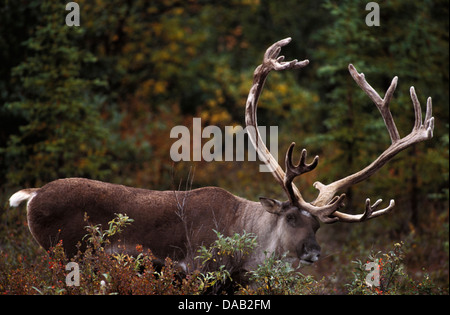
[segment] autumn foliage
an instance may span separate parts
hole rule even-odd
[[[259,173],[257,162],[172,162],[169,154],[172,142],[169,131],[178,124],[192,129],[193,117],[201,118],[203,126],[214,125],[224,130],[225,126],[244,125],[245,100],[252,83],[252,74],[267,46],[290,35],[294,41],[282,50],[287,59],[310,59],[309,66],[298,71],[271,73],[260,100],[258,119],[261,125],[279,127],[279,154],[282,158],[292,140],[312,156],[320,155],[319,166],[298,181],[306,200],[312,200],[318,195],[312,184],[316,181],[327,183],[359,170],[373,161],[390,143],[378,110],[353,81],[347,70],[349,62],[364,73],[376,91],[384,91],[395,75],[400,79],[391,109],[401,136],[408,134],[415,118],[408,90],[413,85],[422,104],[431,95],[435,120],[434,138],[411,148],[400,154],[369,180],[348,190],[346,208],[361,212],[366,197],[396,200],[395,209],[390,215],[359,226],[323,226],[318,234],[323,250],[321,262],[301,273],[313,276],[324,289],[316,288],[309,293],[368,293],[352,282],[351,260],[365,261],[372,248],[388,254],[393,244],[404,242],[407,253],[402,262],[405,272],[421,283],[425,276],[448,292],[448,186],[449,110],[448,1],[441,0],[422,2],[395,0],[380,2],[380,27],[370,27],[365,24],[365,3],[356,0],[334,1],[269,1],[249,0],[217,1],[184,0],[132,1],[110,0],[78,0],[81,16],[79,28],[65,25],[65,1],[41,0],[0,1],[0,223],[0,292],[9,294],[198,293],[196,275],[178,279],[175,265],[168,259],[162,276],[153,272],[151,253],[142,253],[142,257],[110,258],[105,253],[93,251],[84,255],[81,263],[86,273],[79,288],[67,288],[64,283],[66,258],[58,244],[49,254],[41,251],[29,233],[24,209],[9,209],[8,198],[19,189],[40,186],[58,178],[77,176],[151,189],[172,189],[220,186],[239,196],[253,200],[260,196],[287,199],[269,173]],[[136,273],[135,264],[142,264],[147,273]],[[408,293],[406,289],[398,289],[395,293]],[[193,184],[186,185],[188,175]],[[353,290],[344,287],[351,282]],[[429,292],[417,289],[414,293]]]

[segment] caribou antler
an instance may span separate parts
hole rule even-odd
[[[246,123],[249,136],[261,159],[268,166],[276,180],[284,189],[292,204],[311,213],[324,223],[343,222],[361,222],[388,213],[396,205],[393,199],[387,208],[376,210],[382,201],[381,199],[371,206],[369,198],[367,200],[364,214],[353,215],[336,211],[343,206],[344,195],[336,196],[337,192],[366,179],[372,175],[394,156],[399,152],[416,143],[429,139],[433,136],[434,122],[432,115],[432,109],[431,98],[428,98],[425,120],[422,124],[421,108],[413,87],[410,90],[416,118],[413,130],[408,136],[401,139],[389,108],[389,104],[395,90],[398,78],[394,78],[383,99],[378,94],[366,81],[364,75],[357,72],[353,65],[349,65],[350,73],[359,86],[364,90],[377,106],[384,120],[392,142],[391,146],[386,150],[373,162],[363,170],[327,185],[318,182],[314,183],[314,187],[319,190],[319,195],[313,202],[309,203],[304,200],[300,192],[293,183],[294,178],[314,169],[318,163],[318,155],[311,164],[306,163],[307,151],[303,149],[300,158],[299,164],[295,167],[292,162],[292,154],[295,143],[291,144],[287,151],[285,160],[286,166],[286,174],[270,153],[261,138],[257,128],[257,104],[265,81],[271,70],[299,69],[309,64],[309,60],[284,62],[284,56],[278,57],[282,47],[290,42],[292,38],[287,38],[277,42],[266,50],[263,63],[255,69],[253,85],[248,96],[246,107]]]
[[[427,140],[432,138],[434,127],[434,117],[432,117],[432,103],[430,96],[427,101],[426,115],[423,123],[422,118],[421,107],[413,86],[410,89],[410,93],[413,104],[415,115],[415,123],[411,133],[403,138],[400,137],[391,113],[389,107],[389,103],[395,90],[398,78],[394,77],[383,100],[379,95],[367,82],[363,73],[359,74],[351,63],[348,68],[352,76],[356,82],[361,88],[372,100],[376,105],[380,112],[387,128],[392,142],[390,146],[374,161],[362,170],[327,185],[317,182],[313,186],[320,191],[318,198],[314,201],[315,205],[327,204],[337,192],[362,181],[368,178],[376,172],[398,153],[416,143]],[[350,215],[336,211],[333,216],[338,218],[342,222],[361,222],[381,215],[390,212],[396,203],[392,199],[388,207],[380,210],[374,211],[381,202],[379,199],[373,206],[370,206],[370,200],[366,199],[366,212],[361,215]]]
[[[315,215],[324,222],[329,223],[339,220],[329,216],[340,207],[345,196],[344,194],[325,205],[319,206],[314,205],[305,201],[297,188],[292,182],[294,177],[311,170],[318,164],[318,157],[309,165],[305,164],[306,150],[303,151],[300,161],[300,165],[296,167],[292,166],[291,157],[294,144],[291,144],[286,156],[286,166],[288,174],[287,176],[265,145],[259,133],[257,126],[257,104],[266,79],[271,70],[277,71],[289,69],[298,69],[308,65],[309,60],[297,61],[296,59],[288,62],[284,62],[284,56],[279,56],[282,47],[288,44],[292,38],[287,38],[277,42],[268,48],[264,56],[263,63],[255,69],[253,84],[247,99],[245,117],[248,135],[255,148],[261,160],[268,166],[276,180],[283,188],[293,204]]]

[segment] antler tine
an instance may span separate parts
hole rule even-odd
[[[294,194],[292,186],[293,179],[296,177],[313,170],[318,165],[319,157],[316,155],[312,163],[308,164],[306,162],[307,153],[306,148],[302,150],[299,162],[297,166],[294,166],[292,162],[292,155],[295,144],[295,142],[292,142],[287,151],[285,158],[285,165],[286,173],[284,179],[284,186],[291,201],[294,205],[297,201],[292,199],[295,194]]]
[[[355,67],[351,64],[349,64],[348,68],[351,75],[355,81],[361,88],[372,100],[375,104],[380,112],[384,120],[390,136],[392,143],[400,139],[400,136],[396,126],[389,108],[389,104],[392,98],[394,92],[396,88],[398,80],[397,76],[394,77],[385,95],[383,100],[379,95],[366,80],[363,73],[358,73]]]
[[[334,217],[338,218],[338,221],[341,222],[353,223],[366,221],[391,212],[395,205],[395,201],[391,199],[389,206],[383,209],[376,210],[381,203],[383,199],[379,199],[372,205],[370,205],[370,200],[371,199],[367,198],[365,204],[366,204],[365,208],[365,212],[363,214],[355,215],[344,213],[337,211],[332,214]]]
[[[432,101],[431,97],[428,97],[427,102],[426,114],[425,119],[425,126],[427,129],[427,133],[429,138],[432,138],[433,134],[434,126],[434,117],[432,117]]]
[[[410,89],[410,93],[413,104],[415,115],[415,123],[413,129],[411,133],[412,135],[418,134],[420,139],[417,142],[429,139],[433,137],[434,123],[434,117],[432,117],[432,100],[430,96],[427,100],[426,114],[424,122],[422,124],[422,113],[420,103],[416,94],[413,85]]]
[[[292,157],[293,149],[295,145],[295,142],[292,142],[287,151],[285,159],[286,171],[286,179],[291,180],[295,177],[307,172],[312,171],[318,164],[319,156],[316,155],[312,163],[306,163],[307,152],[305,148],[302,150],[299,162],[297,166],[294,166],[292,162]]]

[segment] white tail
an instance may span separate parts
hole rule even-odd
[[[11,208],[12,207],[18,207],[23,201],[28,200],[29,203],[35,195],[38,189],[24,189],[22,190],[21,190],[12,195],[9,200]]]

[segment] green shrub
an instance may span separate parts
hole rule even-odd
[[[220,293],[228,287],[232,288],[236,283],[231,276],[239,276],[240,271],[245,257],[251,254],[257,245],[255,234],[245,232],[241,235],[236,233],[231,236],[226,237],[218,231],[214,230],[217,236],[217,240],[208,247],[201,246],[198,251],[199,255],[195,259],[200,261],[200,268],[202,272],[200,275],[200,290],[206,292],[215,294]]]
[[[109,243],[109,238],[123,231],[133,221],[127,215],[117,214],[104,231],[101,225],[86,225],[87,234],[84,238],[87,244],[86,249],[81,251],[79,246],[78,254],[70,259],[66,257],[62,241],[46,252],[42,250],[37,257],[28,257],[22,254],[12,255],[3,250],[0,253],[0,294],[92,295],[167,294],[253,294],[328,294],[341,293],[367,295],[404,294],[448,294],[448,287],[438,286],[424,270],[421,277],[414,279],[405,267],[408,248],[405,242],[396,242],[390,250],[373,252],[364,259],[354,260],[351,277],[349,267],[339,269],[340,275],[339,283],[333,283],[332,278],[316,280],[312,275],[305,275],[285,260],[287,253],[280,257],[267,253],[264,262],[255,269],[244,274],[241,269],[243,262],[257,247],[256,235],[245,232],[241,235],[236,233],[231,236],[226,236],[216,231],[217,239],[209,247],[201,246],[195,259],[196,268],[186,274],[170,257],[166,259],[162,268],[157,270],[153,263],[155,259],[150,250],[144,251],[141,245],[136,245],[137,257],[122,253],[108,254],[105,248]],[[79,285],[70,286],[65,282],[68,275],[66,267],[69,262],[76,262],[79,267]],[[379,285],[367,285],[375,279],[369,275],[375,270],[379,275]],[[376,268],[367,270],[367,263],[375,263]],[[337,285],[345,287],[345,291],[337,289]]]
[[[406,251],[404,241],[393,244],[393,248],[386,253],[379,251],[375,253],[371,253],[365,263],[360,260],[353,261],[356,267],[353,273],[354,277],[351,282],[346,285],[348,289],[348,294],[373,295],[391,295],[406,294],[410,295],[437,294],[444,294],[443,290],[435,285],[426,272],[421,280],[415,280],[405,271],[404,262]],[[375,269],[369,269],[376,273],[379,281],[376,285],[372,283],[376,280],[369,276],[368,264],[375,263]]]

